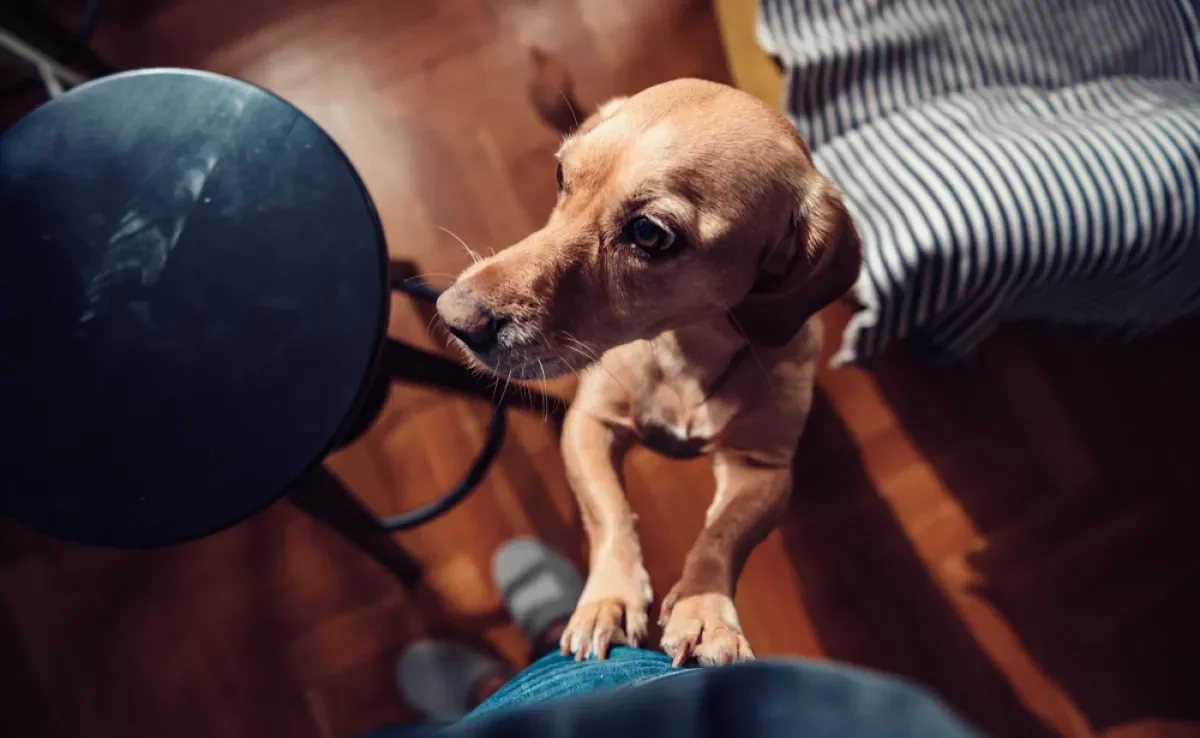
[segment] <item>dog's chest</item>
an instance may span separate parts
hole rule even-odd
[[[720,404],[707,399],[699,382],[684,378],[657,382],[641,395],[641,400],[634,409],[634,423],[644,444],[664,455],[679,458],[691,458],[708,452],[724,424]]]

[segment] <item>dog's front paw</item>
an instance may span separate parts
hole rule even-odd
[[[664,601],[659,623],[663,626],[662,648],[673,660],[674,666],[680,666],[690,658],[695,658],[702,666],[716,666],[751,660],[754,655],[742,631],[732,599],[722,594],[712,593],[678,596],[673,591]]]
[[[607,658],[610,646],[617,644],[627,644],[635,647],[645,639],[648,631],[648,609],[652,596],[648,578],[643,570],[624,577],[602,572],[593,573],[560,640],[561,654],[566,655],[574,654],[577,661],[592,656],[601,659]]]

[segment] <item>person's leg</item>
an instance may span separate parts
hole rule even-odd
[[[583,582],[572,563],[537,540],[515,539],[502,546],[493,557],[492,568],[493,578],[511,619],[518,625],[530,640],[533,659],[543,658],[519,676],[515,685],[518,689],[502,690],[512,672],[490,657],[458,644],[434,641],[419,642],[405,650],[400,659],[397,672],[399,689],[405,700],[429,720],[443,722],[457,720],[498,692],[505,692],[501,704],[512,704],[516,695],[533,698],[529,687],[533,676],[544,673],[552,652],[557,652],[559,639],[582,591]]]
[[[541,692],[533,700],[482,711],[440,731],[437,735],[482,738],[520,735],[529,738],[606,738],[617,735],[650,736],[657,738],[775,738],[782,735],[812,738],[976,738],[982,735],[932,696],[900,680],[848,667],[799,661],[783,662],[760,661],[730,666],[672,671],[673,676],[587,693],[585,688],[573,697],[549,699]],[[577,669],[600,667],[609,662],[590,661],[568,665]],[[571,679],[570,670],[564,670],[560,680]]]
[[[470,713],[472,719],[506,708],[638,682],[672,673],[670,660],[662,653],[640,649],[614,647],[607,661],[590,660],[581,662],[559,653],[559,640],[582,590],[582,579],[570,562],[540,542],[528,539],[515,539],[499,549],[493,559],[493,578],[513,619],[531,639],[535,661]]]
[[[616,687],[632,686],[657,679],[685,673],[686,670],[673,668],[670,659],[662,652],[618,646],[611,649],[608,659],[577,661],[573,657],[554,653],[548,654],[521,672],[466,717],[470,720],[514,707],[580,695]]]
[[[904,682],[853,668],[805,662],[762,662],[712,669],[674,669],[662,653],[618,647],[608,660],[579,662],[551,651],[489,697],[466,719],[450,725],[403,726],[371,734],[376,738],[398,738],[430,734],[480,737],[520,735],[535,738],[586,738],[628,733],[666,738],[702,738],[720,736],[754,738],[783,735],[803,735],[807,738],[973,738],[979,735],[928,694]],[[540,651],[552,650],[577,596],[569,563],[537,542],[517,541],[501,549],[495,560],[495,575],[506,604]],[[458,683],[475,686],[479,698],[483,681],[460,679]],[[463,689],[463,703],[470,702],[470,689]]]

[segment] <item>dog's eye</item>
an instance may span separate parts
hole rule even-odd
[[[556,172],[557,182],[557,187],[560,194],[564,188],[564,180],[563,171],[561,163],[557,166],[557,174]]]
[[[630,222],[629,231],[630,239],[634,246],[648,254],[656,254],[668,250],[674,242],[674,234],[647,216],[639,216]]]

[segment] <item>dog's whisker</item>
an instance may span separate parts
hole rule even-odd
[[[545,407],[546,401],[546,367],[541,365],[541,359],[535,359],[538,364],[538,369],[541,373],[541,395],[542,407]]]
[[[566,345],[565,348],[571,351],[579,356],[583,357],[588,364],[589,365],[596,363],[594,357],[586,353],[581,349],[571,345]]]
[[[566,347],[572,350],[578,355],[583,356],[589,364],[595,363],[599,361],[599,356],[586,344],[572,336],[564,332],[563,336],[566,342]]]
[[[422,273],[405,278],[400,282],[406,284],[414,281],[423,280],[428,277],[445,277],[455,281],[458,275],[440,272],[424,272]]]
[[[542,377],[542,385],[541,390],[544,420],[548,423],[550,414],[550,399],[548,381],[548,377],[542,359],[538,358],[537,361]],[[555,355],[560,361],[569,366],[568,362],[563,361],[562,356],[556,352],[554,348],[551,344],[548,337],[543,333],[538,336],[546,350]]]
[[[456,240],[463,248],[471,258],[473,265],[483,261],[484,257],[472,250],[462,238],[448,228],[436,224],[436,228],[444,232]]]
[[[574,343],[578,345],[584,346],[588,345],[585,342],[579,339],[574,335],[569,332],[564,330],[560,332],[563,338]]]
[[[599,359],[599,352],[585,342],[566,331],[561,332],[565,340],[569,341],[589,354],[593,360],[598,361]]]
[[[580,123],[575,110],[570,100],[563,90],[559,87],[558,92],[566,104],[572,116],[576,129],[579,127]]]
[[[596,362],[598,358],[593,352],[589,351],[587,347],[577,342],[565,343],[565,347],[571,350],[578,355],[584,357],[589,364]]]
[[[588,361],[590,366],[599,366],[629,397],[633,397],[633,394],[599,358],[593,354],[586,353],[583,349],[591,348],[576,339],[577,346],[568,344],[564,347],[572,351],[581,356]]]
[[[544,421],[548,421],[549,420],[548,385],[548,380],[542,360],[538,358],[537,362],[542,376],[542,397]]]
[[[602,353],[598,349],[568,333],[564,333],[565,337],[572,343],[577,352],[589,359],[590,363],[600,364],[602,361]]]
[[[774,380],[772,376],[768,371],[751,342],[747,341],[747,347],[753,359],[770,385],[774,388]],[[740,323],[732,311],[726,307],[722,307],[739,332],[746,335]]]
[[[512,379],[511,371],[506,371],[504,377],[504,384],[500,394],[500,397],[496,404],[499,405],[503,405],[506,394]],[[499,371],[499,364],[496,371]]]
[[[438,314],[434,313],[426,324],[425,329],[426,334],[432,335],[436,335],[438,329],[446,330],[444,326],[437,322]]]

